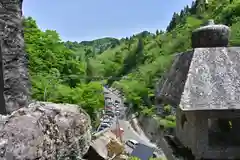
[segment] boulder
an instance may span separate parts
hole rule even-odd
[[[29,159],[53,160],[60,159],[65,159],[63,160],[78,158],[79,159],[86,153],[89,148],[91,139],[91,129],[89,116],[81,109],[77,105],[63,104],[57,104],[45,102],[34,102],[29,105],[28,108],[22,108],[14,112],[10,115],[6,116],[0,115],[0,159],[2,160],[6,159],[7,160],[14,159],[18,160]]]

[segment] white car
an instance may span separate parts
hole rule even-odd
[[[118,109],[115,113],[116,116],[120,116],[120,111]]]
[[[109,119],[103,119],[103,121],[101,122],[111,124],[112,122],[112,120],[108,118]]]
[[[106,97],[105,100],[107,102],[113,102],[113,101],[110,97]]]
[[[106,119],[111,119],[109,120],[113,121],[113,118],[107,115],[104,115],[100,120],[100,121],[104,121]]]
[[[126,141],[126,145],[130,146],[129,147],[134,149],[139,143],[138,141],[131,139]]]
[[[119,104],[115,104],[116,109],[117,108],[120,108],[120,105]]]

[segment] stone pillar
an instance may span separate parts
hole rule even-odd
[[[192,48],[200,48],[219,47],[226,47],[228,46],[230,31],[229,27],[225,25],[220,24],[216,25],[213,20],[209,20],[206,26],[201,27],[197,29],[192,32]]]
[[[226,47],[228,46],[230,31],[229,27],[221,24],[214,24],[213,20],[209,20],[207,24],[197,29],[192,32],[192,48],[194,48],[194,54],[192,62],[189,71],[188,80],[189,80],[187,85],[191,84],[188,87],[196,88],[202,85],[200,77],[195,78],[193,74],[199,73],[193,70],[196,70],[195,66],[199,65],[201,61],[196,62],[198,57],[202,60],[200,56],[201,52],[205,51],[210,54],[213,49],[209,49],[211,48]],[[219,119],[217,116],[213,117],[209,116],[212,111],[214,114],[214,110],[208,111],[203,108],[204,112],[196,112],[195,114],[196,120],[195,125],[196,129],[195,136],[195,144],[193,145],[192,152],[195,156],[196,159],[204,158],[205,159],[212,159],[212,157],[218,157],[218,153],[214,155],[214,152],[212,152],[212,148],[209,144],[209,133],[208,126],[210,125],[212,130],[216,131],[219,127]],[[194,98],[198,98],[196,93],[192,93],[188,92],[193,95],[190,95],[185,96],[188,98],[191,96]],[[199,80],[199,84],[197,83],[191,83],[195,80]],[[212,58],[204,58],[204,60],[209,59],[211,62]],[[205,53],[202,55],[206,57]],[[216,74],[214,73],[207,73],[210,74]],[[197,49],[199,48],[205,48],[203,49]],[[196,69],[202,69],[201,67]],[[209,103],[204,103],[207,105]],[[191,82],[189,79],[192,79]],[[196,106],[197,104],[193,105]],[[208,63],[205,64],[208,65]],[[210,120],[207,119],[210,118]],[[221,148],[221,146],[218,147]],[[201,62],[204,63],[206,62]],[[211,66],[206,66],[209,67]],[[212,72],[214,71],[209,71]]]
[[[29,92],[30,86],[27,67],[27,62],[26,55],[24,51],[24,43],[23,30],[22,19],[23,21],[22,14],[22,4],[23,0],[1,0],[0,5],[0,11],[1,47],[1,53],[3,60],[3,66],[4,88],[4,93],[6,109],[7,113],[11,113],[13,111],[28,105],[29,97],[30,93]]]

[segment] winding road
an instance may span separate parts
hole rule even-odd
[[[156,147],[156,145],[150,142],[150,141],[144,134],[140,134],[138,133],[134,130],[129,122],[129,121],[126,120],[125,115],[125,109],[123,101],[121,96],[119,95],[110,88],[108,88],[104,87],[104,92],[107,93],[108,91],[108,94],[106,94],[103,96],[111,98],[113,101],[118,100],[120,102],[120,106],[122,109],[122,113],[124,118],[123,119],[119,119],[119,124],[122,129],[123,127],[124,132],[122,138],[122,139],[124,142],[129,139],[133,139],[139,142],[140,143],[144,144],[150,147]],[[131,153],[132,149],[127,146],[126,147],[126,151]],[[112,126],[112,129],[116,129],[116,124],[115,122]]]

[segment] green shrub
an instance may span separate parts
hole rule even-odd
[[[171,108],[173,108],[169,105],[165,105],[163,109],[164,109],[164,113],[169,114],[171,113]]]
[[[146,107],[141,107],[142,111],[141,109],[141,114],[148,116],[150,116],[154,115],[154,111],[153,110],[155,109]]]
[[[171,121],[175,122],[176,121],[176,117],[173,115],[169,115],[165,117],[165,119]]]
[[[166,129],[171,128],[175,128],[176,124],[176,122],[175,121],[171,121],[166,119],[159,119],[159,123],[160,127]]]

